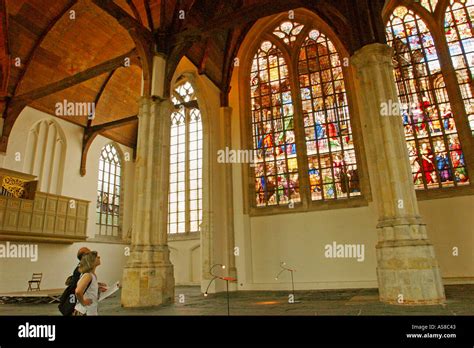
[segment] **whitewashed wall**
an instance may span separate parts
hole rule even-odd
[[[27,141],[30,130],[34,125],[41,121],[57,123],[64,135],[65,141],[65,158],[61,191],[57,194],[73,197],[90,201],[87,233],[89,240],[83,243],[66,244],[44,243],[39,244],[39,258],[37,262],[21,259],[0,259],[0,292],[26,290],[26,285],[33,272],[40,272],[44,274],[43,288],[58,288],[63,287],[65,278],[71,273],[77,263],[76,254],[80,247],[85,246],[98,251],[101,256],[102,264],[98,269],[98,278],[111,282],[121,279],[123,267],[126,261],[124,249],[127,245],[122,242],[113,243],[93,242],[96,231],[95,215],[99,159],[100,151],[110,140],[100,135],[94,140],[88,152],[87,169],[87,174],[82,178],[79,173],[81,156],[83,129],[78,126],[29,107],[26,107],[20,115],[12,130],[6,155],[0,155],[0,167],[23,172],[32,166],[27,161],[33,159],[42,160],[44,156],[31,156],[31,149]],[[133,149],[119,145],[122,152],[129,153],[131,161],[124,163],[123,177],[124,195],[122,201],[123,207],[123,230],[125,234],[132,224],[132,211],[134,176]],[[21,161],[16,161],[18,153]],[[29,156],[27,149],[30,149]]]

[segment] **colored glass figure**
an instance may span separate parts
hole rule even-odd
[[[290,88],[288,68],[282,53],[271,41],[264,41],[259,48],[253,60],[250,83],[251,87],[252,113],[252,126],[257,164],[254,169],[256,178],[255,185],[256,203],[257,207],[286,205],[291,200],[296,203],[300,201],[298,169],[296,157],[297,153],[293,119],[293,100]],[[289,32],[296,36],[295,27]],[[282,30],[288,28],[284,26]]]
[[[347,198],[361,194],[358,183],[357,166],[354,156],[349,174],[348,162],[344,161],[349,151],[354,148],[353,139],[341,60],[335,47],[329,38],[319,31],[311,30],[300,48],[298,68],[302,105],[304,120],[312,200],[326,200]]]
[[[467,171],[463,159],[462,149],[457,136],[457,132],[437,53],[432,36],[426,25],[420,17],[411,10],[401,6],[394,11],[387,25],[387,41],[394,49],[394,72],[400,100],[402,104],[402,117],[415,187],[419,189],[438,188],[462,185],[469,182]],[[446,152],[451,147],[455,149],[448,156]],[[456,177],[455,164],[460,168]]]
[[[474,84],[473,80],[474,76],[474,33],[472,21],[474,17],[474,0],[451,0],[446,12],[445,23],[445,31],[452,61],[457,77],[471,130],[474,136]]]

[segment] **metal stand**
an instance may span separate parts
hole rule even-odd
[[[230,281],[234,282],[238,280],[236,278],[228,277],[224,277],[213,274],[212,271],[216,266],[221,266],[222,270],[226,268],[226,266],[221,264],[215,264],[210,268],[209,272],[213,277],[209,283],[204,294],[205,297],[209,296],[208,295],[208,290],[214,280],[218,279],[227,281],[226,282],[226,289],[227,297],[226,295],[227,301],[227,313],[229,317],[230,315],[230,300],[229,285],[229,281]]]
[[[299,303],[300,303],[300,301],[296,301],[295,293],[294,280],[294,276],[293,274],[296,270],[285,267],[286,265],[286,263],[284,262],[280,262],[280,268],[282,268],[282,269],[277,275],[274,280],[278,280],[280,275],[284,272],[287,271],[291,273],[291,280],[292,290],[293,302],[289,302],[290,304]]]

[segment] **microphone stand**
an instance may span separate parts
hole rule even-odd
[[[277,275],[274,280],[278,280],[280,275],[284,272],[286,271],[290,272],[291,276],[292,292],[293,298],[293,302],[288,302],[292,304],[296,303],[299,303],[299,301],[296,301],[295,294],[294,281],[294,277],[293,272],[297,271],[296,270],[286,267],[286,263],[284,262],[280,262],[280,266],[281,270]]]
[[[212,273],[213,269],[217,266],[221,266],[221,269],[225,269],[226,267],[225,265],[219,264],[215,264],[210,268],[209,272],[212,277],[213,275],[213,277],[209,283],[204,294],[205,297],[209,296],[208,295],[208,290],[214,280],[218,279],[227,281],[226,282],[227,303],[227,311],[229,317],[230,315],[230,307],[229,286],[229,281],[233,282],[237,281],[237,279],[232,277],[224,277],[216,275]]]

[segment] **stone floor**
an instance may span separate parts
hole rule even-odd
[[[474,315],[474,285],[453,285],[445,287],[447,300],[446,305],[428,306],[399,306],[382,304],[378,300],[378,291],[373,289],[330,290],[322,291],[297,291],[295,295],[297,303],[292,304],[288,303],[288,292],[254,291],[243,291],[230,294],[230,315],[319,315],[323,316],[332,315],[340,316],[345,315],[447,315]],[[120,297],[119,292],[100,304],[99,309],[100,315],[227,315],[226,293],[211,295],[204,297],[200,292],[199,287],[177,287],[175,292],[176,296],[176,304],[152,308],[132,309],[125,309],[120,306]],[[28,304],[0,304],[0,315],[59,315],[56,304]],[[185,302],[180,304],[180,300]]]

